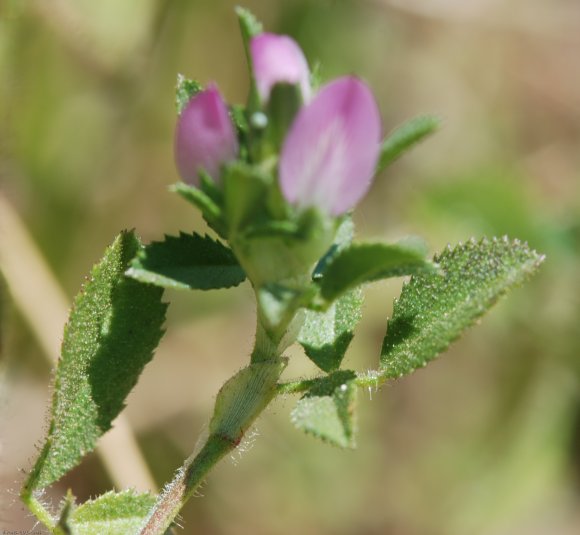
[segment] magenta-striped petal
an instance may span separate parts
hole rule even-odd
[[[379,156],[381,137],[381,123],[379,109],[369,88],[356,77],[343,77],[324,86],[309,104],[302,108],[295,119],[283,144],[279,165],[279,174],[281,190],[287,201],[300,207],[314,206],[335,216],[339,215],[353,208],[368,191]]]
[[[300,87],[304,101],[309,100],[311,91],[308,65],[302,51],[296,42],[288,36],[265,33],[261,33],[251,39],[250,48],[254,76],[259,94],[262,102],[268,102],[271,90],[275,84],[280,83],[296,84]]]
[[[181,178],[187,183],[199,185],[199,169],[205,170],[214,180],[219,181],[219,173],[221,165],[236,158],[238,150],[238,143],[234,128],[230,119],[226,105],[215,85],[210,85],[207,89],[194,96],[183,110],[178,120],[175,135],[175,161]]]

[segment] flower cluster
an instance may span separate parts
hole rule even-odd
[[[299,46],[290,37],[261,32],[250,40],[249,47],[253,78],[262,111],[267,111],[271,95],[277,85],[289,85],[297,87],[301,104],[287,131],[280,148],[278,164],[278,181],[284,200],[300,209],[314,207],[332,216],[338,216],[353,208],[366,193],[369,188],[379,155],[381,138],[380,114],[372,93],[364,82],[353,76],[342,77],[323,86],[313,95],[307,62]],[[240,144],[226,104],[216,86],[212,84],[192,98],[180,114],[176,130],[175,153],[177,166],[183,181],[198,186],[202,169],[219,185],[222,166],[240,157]],[[277,119],[266,115],[266,120]]]

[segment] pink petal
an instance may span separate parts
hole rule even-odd
[[[378,106],[369,88],[356,77],[343,77],[324,86],[310,103],[302,108],[294,121],[284,142],[280,156],[279,171],[281,190],[287,201],[302,207],[315,206],[335,216],[352,209],[368,191],[379,156],[381,137],[381,121]]]
[[[304,101],[310,100],[310,78],[308,65],[302,51],[296,42],[288,36],[265,33],[261,33],[251,39],[250,46],[254,76],[260,97],[263,103],[269,101],[270,92],[275,84],[280,83],[299,84]]]
[[[216,86],[212,84],[205,90],[194,96],[183,110],[178,120],[175,133],[175,161],[180,175],[184,181],[195,185],[199,185],[199,170],[204,169],[214,180],[218,181],[220,168],[225,162],[235,159],[238,149],[237,138],[229,116],[227,107]]]

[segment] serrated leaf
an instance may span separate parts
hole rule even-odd
[[[133,232],[122,232],[106,251],[102,260],[92,270],[90,279],[76,298],[65,329],[61,355],[56,372],[50,424],[47,440],[29,477],[28,486],[31,490],[45,487],[57,480],[79,462],[83,455],[94,449],[97,439],[111,427],[111,423],[124,407],[124,400],[134,386],[145,365],[150,361],[163,333],[162,326],[165,317],[166,305],[161,302],[162,289],[140,283],[123,276],[129,263],[141,246]]]
[[[243,7],[237,6],[235,9],[237,15],[244,39],[248,40],[252,37],[257,35],[263,31],[263,25],[258,20],[248,9]]]
[[[320,282],[320,293],[323,298],[330,302],[345,292],[362,284],[385,278],[408,275],[425,271],[435,271],[437,267],[425,258],[426,248],[424,244],[417,240],[407,240],[394,244],[372,243],[361,243],[353,244],[339,252],[329,263]]]
[[[322,370],[328,372],[338,369],[354,336],[354,330],[362,316],[363,293],[359,287],[338,298],[324,313],[306,309],[304,322],[298,337],[298,341],[304,349],[307,356]]]
[[[379,160],[377,167],[377,172],[381,171],[393,162],[405,152],[424,139],[436,131],[437,131],[440,125],[440,119],[434,116],[426,115],[422,115],[411,119],[395,129],[382,143]]]
[[[311,388],[298,402],[291,414],[291,420],[296,427],[329,443],[344,448],[353,448],[357,445],[355,441],[356,429],[356,400],[357,388],[355,382],[356,375],[353,371],[346,370],[335,372],[315,382]]]
[[[179,116],[191,98],[203,90],[203,86],[199,82],[185,78],[182,74],[178,74],[177,79],[175,101],[176,109]]]
[[[400,298],[395,302],[393,317],[389,320],[387,332],[381,351],[381,370],[383,377],[394,378],[407,374],[427,363],[448,347],[457,337],[511,288],[523,282],[536,271],[543,258],[526,245],[516,241],[511,242],[504,238],[461,244],[453,249],[449,248],[434,260],[441,266],[442,274],[426,273],[412,277],[410,282],[404,286]]]
[[[195,233],[191,234],[180,233],[178,237],[166,236],[164,242],[154,242],[143,248],[132,262],[126,274],[139,281],[166,288],[185,289],[199,289],[204,290],[225,288],[236,286],[245,280],[245,274],[232,251],[220,242],[214,240],[208,236],[203,237]]]
[[[156,497],[148,493],[137,493],[133,490],[128,490],[119,493],[109,492],[93,500],[88,501],[73,509],[66,519],[66,527],[69,533],[76,535],[128,535],[138,533],[140,528],[156,501]]]

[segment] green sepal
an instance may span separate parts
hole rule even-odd
[[[231,105],[229,109],[231,118],[233,123],[237,130],[239,135],[242,134],[247,134],[249,127],[246,115],[245,107],[241,105]]]
[[[423,115],[412,118],[398,127],[390,134],[386,138],[383,142],[381,147],[379,160],[377,167],[376,172],[380,172],[408,150],[424,139],[438,130],[440,126],[441,122],[438,117],[430,115]]]
[[[322,312],[311,310],[306,310],[303,324],[298,337],[298,341],[304,349],[307,356],[321,369],[326,372],[330,372],[339,368],[346,352],[354,336],[354,329],[362,317],[363,293],[359,287],[343,295],[332,304],[326,311]]]
[[[183,182],[178,182],[170,187],[170,191],[174,192],[198,208],[201,212],[204,219],[212,229],[214,229],[221,237],[225,237],[227,234],[221,207],[205,192],[199,188],[187,184]]]
[[[175,99],[176,110],[178,115],[181,113],[193,96],[194,96],[203,90],[203,86],[199,82],[185,78],[182,74],[178,74],[177,79]]]
[[[280,283],[270,283],[258,288],[257,293],[258,306],[261,313],[261,319],[265,322],[265,326],[269,329],[274,329],[278,326],[284,324],[293,317],[296,311],[300,308],[309,306],[312,299],[316,294],[316,288],[309,284],[302,286],[293,287],[289,285]]]
[[[237,105],[231,105],[229,108],[231,119],[236,129],[238,139],[239,151],[238,159],[242,161],[248,161],[248,138],[250,129],[246,114],[245,106]]]
[[[305,432],[333,445],[345,448],[355,448],[357,424],[356,417],[356,405],[357,387],[355,383],[356,375],[352,370],[343,370],[335,372],[324,378],[317,380],[299,401],[291,413],[291,419],[294,425]]]
[[[442,274],[428,272],[413,276],[408,284],[404,286],[399,299],[395,301],[393,316],[389,321],[381,352],[380,369],[383,378],[397,378],[425,365],[443,351],[510,289],[522,283],[535,273],[544,257],[518,241],[494,238],[490,241],[486,239],[477,242],[473,240],[446,250],[433,260],[440,265]]]
[[[244,48],[247,60],[250,77],[250,90],[248,100],[248,114],[250,115],[259,109],[260,99],[257,91],[256,84],[253,74],[252,58],[250,51],[250,40],[255,36],[263,32],[263,26],[257,19],[248,9],[238,6],[235,10],[238,17],[242,38]]]
[[[228,231],[228,236],[233,237],[243,228],[247,228],[256,219],[264,218],[265,206],[269,188],[274,179],[258,167],[240,162],[235,162],[224,168],[223,181],[224,209],[225,218]]]
[[[322,278],[319,282],[321,297],[329,303],[347,291],[362,284],[386,278],[409,275],[427,271],[432,273],[437,271],[436,265],[425,258],[427,250],[425,244],[417,239],[408,239],[395,244],[373,243],[359,243],[353,244],[338,252],[326,267]]]
[[[63,509],[59,523],[59,527],[66,533],[77,535],[125,535],[138,533],[143,523],[149,514],[156,501],[156,497],[148,493],[138,493],[133,490],[126,490],[118,493],[109,492],[86,502],[77,507],[68,502]]]
[[[231,250],[220,242],[207,236],[201,236],[197,233],[188,234],[181,232],[178,237],[166,236],[164,241],[152,243],[143,248],[131,263],[126,273],[131,278],[165,288],[206,290],[228,288],[238,285],[245,280],[245,273]]]
[[[135,385],[145,365],[150,361],[163,333],[162,326],[165,318],[166,304],[161,302],[162,289],[127,278],[124,274],[131,260],[140,249],[140,244],[133,232],[122,232],[106,251],[102,260],[92,269],[90,278],[76,298],[65,329],[61,353],[56,372],[48,436],[37,461],[30,474],[25,487],[29,491],[46,487],[57,480],[79,463],[83,456],[94,449],[97,439],[109,429],[113,420],[123,409],[125,399]]]
[[[257,287],[290,279],[301,278],[308,274],[316,260],[329,248],[336,232],[336,220],[314,209],[309,209],[298,214],[295,219],[261,221],[247,228],[236,239],[232,246],[253,284]]]
[[[336,233],[333,244],[331,246],[318,262],[313,272],[313,279],[316,280],[322,278],[324,272],[333,259],[345,248],[351,244],[354,236],[354,224],[351,217],[347,215],[340,221]]]
[[[276,387],[278,379],[287,364],[287,359],[278,359],[280,360],[253,363],[241,370],[226,382],[218,393],[212,418],[209,425],[209,433],[236,444],[258,416],[276,395]]]
[[[268,124],[266,134],[266,142],[270,145],[270,150],[274,153],[278,153],[286,136],[287,131],[291,125],[295,117],[303,103],[301,90],[298,85],[283,83],[273,85],[267,106]]]

